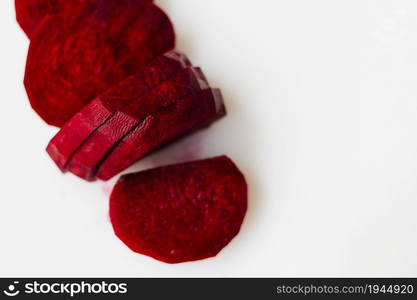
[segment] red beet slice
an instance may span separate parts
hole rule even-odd
[[[129,77],[102,95],[91,102],[83,109],[72,117],[61,129],[50,142],[46,150],[51,157],[61,170],[65,171],[68,162],[72,155],[95,130],[103,124],[117,111],[146,93],[173,76],[181,70],[191,64],[186,56],[175,52],[169,52],[159,57],[146,67],[143,71]]]
[[[45,17],[49,14],[55,14],[67,10],[73,9],[79,7],[88,3],[93,3],[97,0],[15,0],[16,18],[19,24],[29,38],[33,33],[40,22]]]
[[[154,150],[195,130],[208,125],[215,120],[225,115],[225,110],[221,93],[219,89],[208,89],[194,94],[163,109],[148,117],[130,133],[120,141],[102,163],[98,169],[96,176],[100,179],[107,180],[124,170],[140,159]]]
[[[25,85],[32,107],[46,122],[52,125],[61,126],[90,101],[116,83],[137,72],[158,56],[174,47],[175,37],[172,25],[168,17],[156,6],[148,1],[126,0],[97,0],[97,4],[86,8],[68,11],[59,14],[46,17],[39,26],[32,38],[27,63],[25,78]]]
[[[229,158],[223,156],[215,158],[187,163],[163,167],[123,176],[119,179],[110,197],[110,217],[115,233],[131,250],[154,258],[167,263],[178,263],[203,259],[217,255],[239,232],[247,210],[247,186],[244,176]]]
[[[88,180],[95,180],[94,175],[97,167],[100,162],[113,147],[117,142],[138,125],[149,115],[174,102],[194,92],[208,87],[208,85],[199,69],[192,68],[188,68],[181,71],[171,79],[163,83],[152,91],[133,101],[119,112],[116,113],[90,136],[77,151],[71,159],[68,165],[68,170],[81,178]]]
[[[16,18],[19,24],[28,37],[30,38],[35,31],[36,27],[41,23],[42,19],[50,14],[56,14],[65,11],[73,9],[85,5],[94,5],[98,0],[15,0]],[[136,0],[139,1],[152,1],[150,0]]]

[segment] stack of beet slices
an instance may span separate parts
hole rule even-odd
[[[175,51],[175,33],[168,16],[150,0],[15,0],[17,20],[31,41],[29,51],[24,82],[32,107],[47,123],[61,128],[47,146],[47,152],[62,172],[68,171],[87,181],[109,180],[150,153],[190,133],[209,125],[226,114],[223,98],[219,89],[211,87],[201,69],[194,66],[186,56]],[[247,185],[243,175],[229,158],[223,156],[215,158],[159,168],[122,176],[113,190],[110,201],[110,214],[115,233],[130,249],[168,263],[177,263],[202,259],[214,256],[233,239],[239,231],[247,209]]]

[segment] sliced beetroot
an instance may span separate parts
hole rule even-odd
[[[40,24],[43,18],[51,14],[57,14],[66,11],[71,10],[87,5],[93,5],[99,1],[95,0],[15,0],[16,19],[23,30],[29,38],[30,38],[35,31],[37,26]],[[150,0],[135,0],[138,1],[152,1]]]
[[[180,70],[193,66],[186,55],[174,51],[170,51],[159,57],[153,61],[137,74],[129,77],[118,84],[108,91],[102,98],[103,105],[112,112],[123,111],[127,105],[132,103],[140,97],[176,75]]]
[[[30,39],[31,34],[32,35],[36,28],[43,18],[50,14],[54,14],[59,13],[63,11],[70,10],[81,6],[87,4],[93,3],[98,0],[15,0],[16,18],[19,24]]]
[[[83,109],[72,117],[61,129],[50,142],[47,148],[47,152],[62,171],[66,170],[67,163],[73,154],[91,134],[106,121],[117,111],[122,109],[126,105],[130,103],[170,78],[184,68],[192,64],[185,55],[174,52],[169,52],[159,57],[137,74],[131,76],[126,79],[91,102]]]
[[[192,93],[208,87],[207,82],[202,74],[201,70],[194,68],[188,68],[180,71],[172,78],[166,81],[148,93],[134,100],[129,104],[111,117],[90,136],[76,152],[69,162],[67,170],[86,180],[95,180],[94,176],[96,168],[106,155],[114,146],[120,140],[143,121],[143,119],[168,105],[183,98]]]
[[[101,164],[96,173],[96,177],[102,180],[107,180],[111,178],[127,168],[140,159],[154,150],[193,131],[208,125],[215,120],[225,115],[225,110],[221,93],[219,89],[206,89],[164,108],[149,116],[139,125],[119,142]]]
[[[52,125],[61,126],[93,99],[115,84],[140,70],[158,56],[174,47],[175,37],[172,25],[168,17],[156,6],[149,1],[126,0],[97,0],[97,4],[79,9],[64,12],[46,17],[39,26],[32,38],[27,63],[25,78],[25,85],[32,107],[46,122]]]
[[[119,179],[110,197],[110,217],[115,233],[129,248],[135,252],[146,255],[167,263],[178,263],[203,259],[217,255],[239,232],[247,210],[247,184],[243,175],[232,161],[225,156],[210,159],[163,167],[123,176]]]

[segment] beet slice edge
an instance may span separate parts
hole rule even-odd
[[[78,113],[73,116],[52,139],[49,143],[46,150],[50,156],[60,169],[65,172],[69,161],[78,148],[82,145],[85,140],[90,136],[116,112],[132,101],[169,79],[182,69],[192,64],[185,55],[173,51],[165,54],[155,60],[136,75],[132,75],[104,93],[91,102]]]
[[[180,71],[172,78],[135,100],[131,101],[123,111],[115,113],[89,137],[85,141],[69,161],[67,169],[71,172],[79,177],[89,181],[95,180],[94,176],[98,165],[121,139],[143,121],[149,115],[161,109],[166,106],[178,101],[190,94],[197,91],[208,87],[208,84],[200,69],[196,68],[187,68]]]
[[[183,136],[208,125],[226,114],[222,96],[220,90],[216,89],[206,89],[196,93],[161,110],[149,116],[131,132],[118,142],[112,150],[99,165],[96,174],[97,179],[108,180],[153,151],[158,149],[182,137]]]

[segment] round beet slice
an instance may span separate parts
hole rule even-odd
[[[15,0],[16,18],[20,26],[29,38],[34,33],[37,26],[42,20],[45,17],[50,14],[56,14],[68,10],[80,7],[80,6],[94,4],[98,0]],[[150,0],[136,0],[139,1],[152,1]]]
[[[98,0],[15,0],[16,18],[19,24],[28,37],[30,38],[37,26],[46,15],[50,14],[55,14],[67,10],[79,7],[83,5],[96,2]]]
[[[128,76],[138,72],[152,60],[175,46],[175,36],[173,27],[168,17],[159,8],[149,1],[127,0],[97,0],[97,4],[46,17],[38,27],[32,38],[28,57],[25,78],[25,85],[32,107],[48,124],[61,126],[95,97]]]
[[[167,263],[177,263],[198,260],[215,256],[238,234],[247,209],[247,185],[243,175],[232,161],[226,155],[210,159],[163,167],[123,176],[118,181],[110,197],[110,217],[115,233],[131,250],[154,258]]]

